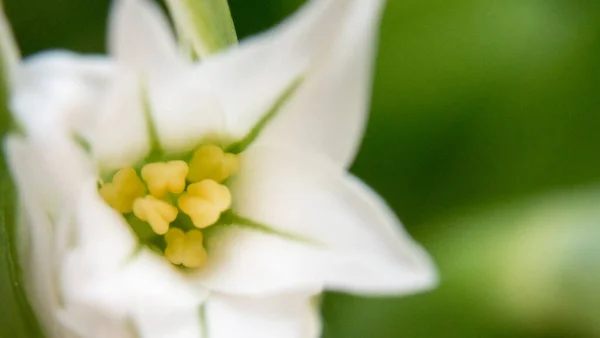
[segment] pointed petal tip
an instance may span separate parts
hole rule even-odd
[[[170,23],[161,9],[156,3],[146,0],[114,0],[109,19],[108,48],[110,52],[118,61],[127,66],[132,67],[142,72],[155,74],[160,72],[179,68],[182,62]]]

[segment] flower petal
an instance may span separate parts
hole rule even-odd
[[[103,202],[92,184],[87,184],[82,191],[76,222],[78,233],[76,246],[69,252],[62,270],[62,292],[64,299],[65,311],[62,315],[67,324],[76,318],[75,322],[90,321],[82,327],[72,327],[78,331],[87,330],[86,336],[92,335],[97,328],[94,324],[103,318],[124,325],[129,321],[141,337],[177,337],[200,336],[200,323],[198,311],[207,294],[205,290],[189,283],[184,274],[171,265],[164,259],[146,249],[140,249],[136,252],[137,244],[129,227],[123,218]]]
[[[291,152],[286,148],[255,147],[243,154],[240,173],[235,177],[231,187],[234,198],[233,210],[240,215],[284,233],[296,235],[298,240],[249,228],[230,226],[207,237],[208,266],[199,277],[201,283],[212,289],[227,292],[251,294],[271,294],[277,292],[300,290],[319,286],[338,290],[372,294],[413,292],[431,287],[436,281],[436,273],[428,256],[402,229],[400,223],[382,199],[358,180],[347,174],[326,158]]]
[[[317,304],[307,296],[299,295],[290,296],[286,295],[267,298],[252,298],[236,297],[213,294],[206,303],[205,313],[208,337],[221,338],[263,338],[267,337],[288,338],[318,338],[321,330],[320,325],[319,310]]]
[[[137,242],[132,231],[124,218],[104,202],[98,193],[95,180],[79,183],[79,199],[73,212],[76,213],[74,221],[76,225],[76,247],[82,250],[80,254],[86,257],[85,261],[97,274],[116,270],[126,262],[135,253]]]
[[[134,74],[126,69],[121,69],[119,75],[115,76],[106,94],[105,100],[100,107],[94,128],[92,132],[90,141],[94,158],[105,172],[133,165],[144,157],[150,150],[150,139],[147,127],[143,101],[144,97],[142,84]]]
[[[104,317],[121,325],[115,325],[128,328],[137,334],[133,336],[154,337],[201,337],[201,320],[199,314],[199,309],[207,294],[205,290],[194,289],[169,263],[144,249],[119,269],[109,274],[96,275],[94,267],[74,257],[68,262],[65,289],[66,298],[65,305],[66,310],[61,317],[83,336],[92,336],[98,329],[97,325]],[[80,322],[85,325],[72,325]]]
[[[174,74],[169,77],[164,77],[162,81],[151,83],[149,89],[149,96],[150,112],[157,130],[159,140],[164,149],[171,152],[187,151],[196,146],[202,141],[213,138],[218,139],[223,135],[224,118],[221,106],[216,100],[210,84],[204,76],[196,72]]]
[[[169,23],[159,7],[153,2],[146,0],[118,0],[114,2],[109,25],[109,52],[116,57],[117,61],[126,66],[132,67],[143,75],[158,76],[169,73],[180,68],[185,64],[184,59],[179,56],[177,46]]]
[[[355,154],[361,138],[369,102],[373,53],[382,0],[329,0],[311,2],[296,15],[281,26],[259,37],[243,42],[239,47],[213,59],[208,59],[204,65],[217,95],[222,102],[227,119],[228,130],[234,137],[241,138],[254,126],[283,92],[295,81],[304,77],[304,82],[256,142],[307,148],[322,153],[343,166],[348,166]]]
[[[57,282],[57,273],[59,257],[53,245],[56,229],[51,215],[55,214],[57,208],[56,203],[55,189],[48,178],[44,176],[43,171],[38,169],[43,166],[36,150],[19,137],[9,136],[5,142],[5,148],[9,165],[15,182],[19,190],[22,212],[18,227],[19,253],[20,265],[22,269],[28,298],[34,307],[37,315],[47,331],[54,335],[60,336],[62,331],[54,316],[56,311],[60,306],[60,297]]]
[[[60,174],[76,167],[66,157],[82,152],[74,142],[77,136],[91,145],[92,151],[98,159],[118,165],[124,163],[123,156],[114,156],[121,153],[128,155],[143,153],[147,150],[147,137],[137,82],[125,73],[121,73],[118,78],[113,77],[117,72],[106,58],[91,56],[79,56],[65,52],[50,52],[37,55],[26,62],[20,75],[12,106],[19,124],[27,135],[42,149],[49,163],[55,163],[54,173]],[[69,183],[76,179],[70,175],[65,177],[64,186],[74,186]],[[86,159],[78,158],[79,162],[88,161],[85,155]],[[58,152],[59,147],[64,151]]]
[[[74,131],[81,136],[88,138],[91,130],[95,125],[96,109],[104,100],[104,94],[113,74],[113,69],[107,58],[99,56],[80,56],[66,51],[52,51],[38,54],[25,60],[19,74],[12,104],[13,110],[20,125],[28,132],[35,134],[40,133],[47,134],[46,130],[53,130],[58,128],[67,133]]]
[[[344,20],[338,23],[339,27],[328,48],[319,52],[318,56],[305,76],[305,81],[279,115],[256,141],[280,146],[284,145],[296,148],[306,148],[320,152],[345,167],[349,167],[354,159],[360,145],[370,104],[373,64],[381,9],[384,2],[379,0],[366,1],[362,0],[348,1]]]

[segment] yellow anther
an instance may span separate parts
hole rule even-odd
[[[196,150],[192,159],[190,162],[190,169],[187,177],[190,182],[198,182],[207,179],[211,179],[218,182],[221,182],[233,175],[239,170],[239,159],[237,155],[230,153],[224,153],[220,147],[213,145],[205,145]]]
[[[204,228],[214,224],[219,218],[221,213],[226,210],[231,206],[231,195],[229,189],[225,186],[218,183],[212,180],[203,180],[203,181],[189,185],[187,192],[180,197],[178,202],[180,209],[190,217],[194,225],[198,228]]]
[[[145,165],[141,170],[142,177],[147,183],[151,194],[156,197],[161,198],[165,197],[169,193],[178,194],[184,191],[186,182],[185,180],[188,173],[188,165],[183,161],[170,161],[172,162],[153,163]]]
[[[124,214],[132,212],[134,202],[137,198],[142,197],[146,194],[146,189],[134,169],[130,168],[126,168],[118,171],[113,177],[112,183],[107,183],[102,186],[99,191],[100,194],[103,198],[111,207]]]
[[[165,236],[167,246],[165,250],[165,257],[173,264],[178,265],[182,265],[189,268],[195,268],[202,267],[205,263],[207,258],[207,254],[203,246],[203,236],[201,232],[197,230],[192,230],[186,233],[177,228],[171,228]]]
[[[167,233],[170,223],[174,221],[178,214],[178,209],[170,204],[154,197],[155,196],[148,195],[147,197],[136,199],[133,206],[133,211],[136,217],[143,221],[148,222],[154,232],[160,235]]]

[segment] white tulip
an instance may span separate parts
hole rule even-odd
[[[160,10],[147,0],[116,0],[110,19],[109,56],[85,56],[51,51],[31,58],[11,68],[13,88],[12,110],[19,130],[5,138],[5,148],[22,203],[21,259],[30,299],[49,337],[129,337],[300,338],[317,337],[321,331],[314,297],[326,289],[375,295],[412,293],[434,286],[436,272],[426,253],[405,233],[393,212],[377,194],[347,172],[359,146],[368,112],[375,42],[383,0],[313,0],[291,18],[270,31],[195,62],[178,49],[170,27]]]

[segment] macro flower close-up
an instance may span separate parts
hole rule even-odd
[[[108,55],[82,54],[59,50],[41,52],[21,60],[7,23],[0,27],[5,82],[12,122],[3,147],[18,196],[15,243],[24,291],[45,337],[118,337],[305,338],[321,336],[320,295],[326,290],[376,296],[409,294],[433,288],[437,282],[435,267],[426,252],[405,232],[394,212],[380,196],[348,171],[358,151],[368,118],[380,19],[386,3],[381,0],[311,0],[273,29],[238,42],[226,1],[213,1],[212,11],[191,1],[166,0],[170,20],[159,5],[149,0],[113,0],[108,20]]]

